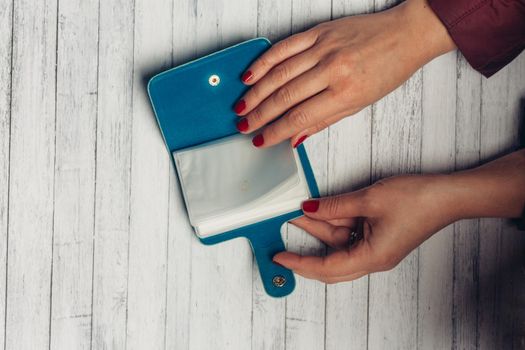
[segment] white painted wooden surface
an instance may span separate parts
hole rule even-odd
[[[145,81],[156,72],[260,34],[274,41],[331,18],[377,10],[391,2],[364,0],[301,1],[281,0],[165,0],[49,1],[5,0],[0,2],[0,247],[0,345],[7,349],[350,349],[525,348],[525,279],[523,262],[525,239],[508,221],[491,219],[462,221],[447,227],[411,254],[393,271],[366,277],[351,283],[328,285],[299,278],[295,293],[286,299],[272,299],[265,295],[247,241],[236,240],[212,247],[203,246],[191,235],[176,179],[146,97]],[[469,167],[516,148],[525,112],[525,55],[487,81],[470,68],[460,54],[451,53],[431,62],[385,99],[305,142],[323,194],[333,194],[362,187],[377,179],[398,173],[448,171]],[[323,253],[327,248],[296,228],[282,228],[290,251]]]

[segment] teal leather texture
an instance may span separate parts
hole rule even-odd
[[[174,166],[172,152],[236,134],[238,117],[233,111],[234,104],[248,89],[241,81],[241,75],[255,59],[270,47],[270,42],[264,38],[257,38],[236,45],[158,74],[148,82],[148,91],[155,115]],[[272,262],[272,258],[276,253],[286,250],[281,235],[281,227],[288,221],[304,214],[297,210],[267,220],[201,239],[203,244],[216,244],[233,238],[244,237],[249,240],[256,259],[265,290],[271,297],[282,297],[290,294],[295,286],[295,278],[291,271]],[[304,146],[300,145],[297,149],[312,197],[319,197],[318,188]],[[215,86],[210,83],[209,78],[216,75],[221,80]]]

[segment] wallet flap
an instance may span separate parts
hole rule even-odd
[[[269,41],[264,38],[256,38],[174,68],[159,74],[152,78],[148,84],[148,92],[164,138],[170,152],[235,134],[238,117],[233,110],[234,104],[244,94],[248,87],[240,81],[242,74],[254,60],[270,47]]]

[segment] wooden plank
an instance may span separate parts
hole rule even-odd
[[[370,180],[371,124],[371,107],[330,127],[329,154],[329,191],[331,195],[359,189],[369,184]],[[326,349],[363,349],[367,347],[368,318],[368,293],[369,277],[366,276],[352,282],[327,285],[326,306]]]
[[[93,249],[95,153],[97,88],[98,3],[81,1],[59,2],[58,15],[57,54],[55,168],[55,197],[51,310],[50,347],[54,349],[89,349],[91,345],[91,325]]]
[[[169,221],[168,254],[167,277],[166,291],[167,295],[166,308],[166,349],[189,349],[190,333],[189,331],[191,326],[189,317],[191,308],[191,298],[192,244],[196,239],[188,220],[185,207],[175,173],[171,172],[170,176]],[[204,247],[195,247],[196,250]]]
[[[5,34],[0,39],[0,344],[4,344],[5,336],[6,289],[8,228],[9,161],[10,141],[11,94],[11,70],[12,48],[12,33],[13,1],[5,1],[0,4],[0,32]]]
[[[381,100],[374,106],[372,120],[372,179],[377,180],[393,175],[419,172],[421,155],[422,99],[422,73],[420,69],[406,83]],[[408,349],[417,347],[418,277],[418,249],[410,254],[392,271],[370,275],[369,298],[369,323],[368,344],[370,349],[397,348]],[[387,1],[376,2],[376,9],[381,9],[391,3]]]
[[[169,180],[170,159],[165,147],[147,96],[146,87],[147,80],[154,74],[168,68],[171,62],[172,23],[171,16],[173,2],[169,0],[151,2],[140,0],[135,2],[133,91],[131,179],[129,257],[127,327],[126,349],[160,349],[165,347],[166,278]]]
[[[292,28],[291,27],[292,23],[291,19],[292,15],[292,0],[281,1],[277,0],[269,0],[271,1],[258,2],[257,35],[262,36],[268,38],[273,44],[288,37],[291,33]]]
[[[10,164],[7,292],[5,349],[24,349],[45,348],[49,347],[49,335],[53,218],[53,201],[55,134],[55,76],[57,5],[55,1],[42,2],[24,1],[15,1],[13,12],[13,46],[11,132]]]
[[[477,348],[477,299],[479,284],[478,276],[479,242],[479,219],[458,221],[454,225],[454,230],[453,313],[452,317],[453,323],[453,347],[458,349]],[[479,162],[480,132],[481,80],[481,75],[472,69],[466,60],[462,55],[458,55],[457,68],[458,75],[457,86],[456,131],[456,169],[460,170],[476,166]]]
[[[398,89],[377,103],[374,110],[372,126],[372,175],[375,180],[402,173],[414,173],[419,171],[421,135],[421,71],[417,71],[414,76]],[[370,275],[369,300],[369,347],[373,349],[380,349],[388,347],[399,348],[416,348],[417,342],[418,250],[411,253],[392,271]],[[397,142],[396,147],[392,147],[392,142]]]
[[[341,121],[330,127],[328,170],[328,191],[330,195],[347,192],[361,188],[370,184],[371,154],[371,122],[372,108],[368,107],[362,111]],[[326,349],[367,349],[368,317],[368,275],[352,282],[328,285],[326,293]],[[374,7],[374,2],[370,0],[353,1],[345,0],[338,0],[332,2],[332,14],[334,18],[372,12]]]
[[[510,348],[515,342],[514,336],[523,338],[523,329],[514,329],[515,325],[522,324],[523,317],[520,313],[517,303],[518,297],[523,294],[523,272],[519,272],[523,267],[523,247],[525,246],[522,232],[517,232],[513,224],[505,220],[493,219],[482,219],[480,223],[480,254],[479,267],[480,275],[478,332],[479,336],[479,349]],[[523,105],[521,99],[525,94],[525,59],[523,55],[489,79],[482,80],[481,131],[481,144],[480,155],[482,160],[487,160],[509,152],[519,145],[520,120],[523,116]]]
[[[92,349],[124,349],[126,344],[126,325],[128,270],[129,221],[130,207],[130,175],[133,74],[133,40],[134,16],[132,0],[100,1],[98,67],[98,95],[96,153],[96,182],[93,268]]]
[[[252,254],[247,240],[239,239],[208,247],[202,245],[196,238],[191,239],[191,307],[189,315],[189,349],[247,349],[251,347],[252,316]],[[199,56],[253,37],[256,33],[256,17],[257,5],[255,0],[233,2],[201,1],[195,2],[194,15],[197,19],[193,39],[195,43],[194,53]],[[173,222],[176,234],[186,234],[187,221]]]
[[[372,148],[372,175],[375,180],[402,173],[414,173],[419,171],[421,135],[421,72],[419,71],[401,87],[377,103],[373,115]],[[415,348],[417,344],[417,333],[418,255],[417,249],[410,254],[392,271],[370,275],[369,300],[369,347],[374,349],[390,347],[399,348]],[[395,139],[398,146],[391,147]]]
[[[193,231],[189,223],[182,195],[175,172],[170,170],[168,252],[166,294],[166,334],[165,349],[189,349],[190,329],[191,289],[192,241],[195,240]],[[197,1],[180,1],[173,8],[172,18],[173,22],[172,41],[172,61],[175,66],[196,58],[195,32],[198,20],[196,8]]]
[[[297,284],[294,293],[287,298],[286,305],[286,348],[293,349],[323,349],[325,341],[325,308],[326,286],[320,282],[296,276]],[[310,0],[308,1],[293,1],[292,6],[292,32],[297,33],[309,28],[316,24],[329,20],[331,16],[331,3]],[[322,196],[327,194],[328,172],[328,130],[324,130],[308,139],[305,144],[320,191]],[[296,227],[288,225],[288,249],[297,253],[311,255],[325,254],[325,245]]]
[[[286,298],[270,298],[264,290],[257,265],[253,263],[253,280],[252,327],[252,349],[285,349],[285,336]],[[273,0],[258,2],[258,24],[257,31],[258,36],[264,36],[270,39],[274,43],[290,35],[291,33],[291,17],[292,1]],[[286,238],[286,225],[283,229],[285,238]]]
[[[454,226],[450,225],[437,233],[419,247],[418,332],[418,348],[425,349],[448,348],[452,346],[453,335],[452,330],[453,258]],[[422,98],[422,120],[421,171],[425,173],[449,172],[454,170],[455,158],[456,78],[456,53],[452,52],[436,59],[424,66],[422,74],[423,83]]]
[[[504,264],[505,273],[508,277],[503,295],[503,302],[505,306],[505,316],[511,320],[511,341],[513,349],[523,348],[525,344],[525,237],[524,231],[517,231],[516,222],[510,222],[506,221],[504,224],[505,231],[502,244],[504,251],[506,260]],[[515,147],[525,147],[525,55],[522,53],[508,68],[511,79],[509,83],[509,121],[514,127],[511,126],[512,136],[515,137],[514,143]],[[508,303],[509,299],[513,302]]]

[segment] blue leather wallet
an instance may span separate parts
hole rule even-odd
[[[248,87],[241,82],[241,75],[255,59],[270,47],[270,42],[264,38],[256,38],[225,49],[161,73],[152,78],[148,84],[148,92],[161,131],[175,167],[177,166],[173,156],[174,152],[225,138],[239,133],[235,125],[240,118],[233,111],[234,104],[246,91]],[[304,214],[299,208],[267,219],[213,235],[199,238],[203,244],[213,244],[239,237],[244,237],[248,239],[255,255],[265,290],[272,297],[282,297],[291,293],[296,285],[293,272],[272,262],[272,257],[277,253],[285,250],[280,230],[284,223]],[[311,197],[319,197],[317,185],[304,147],[301,145],[296,149]]]

